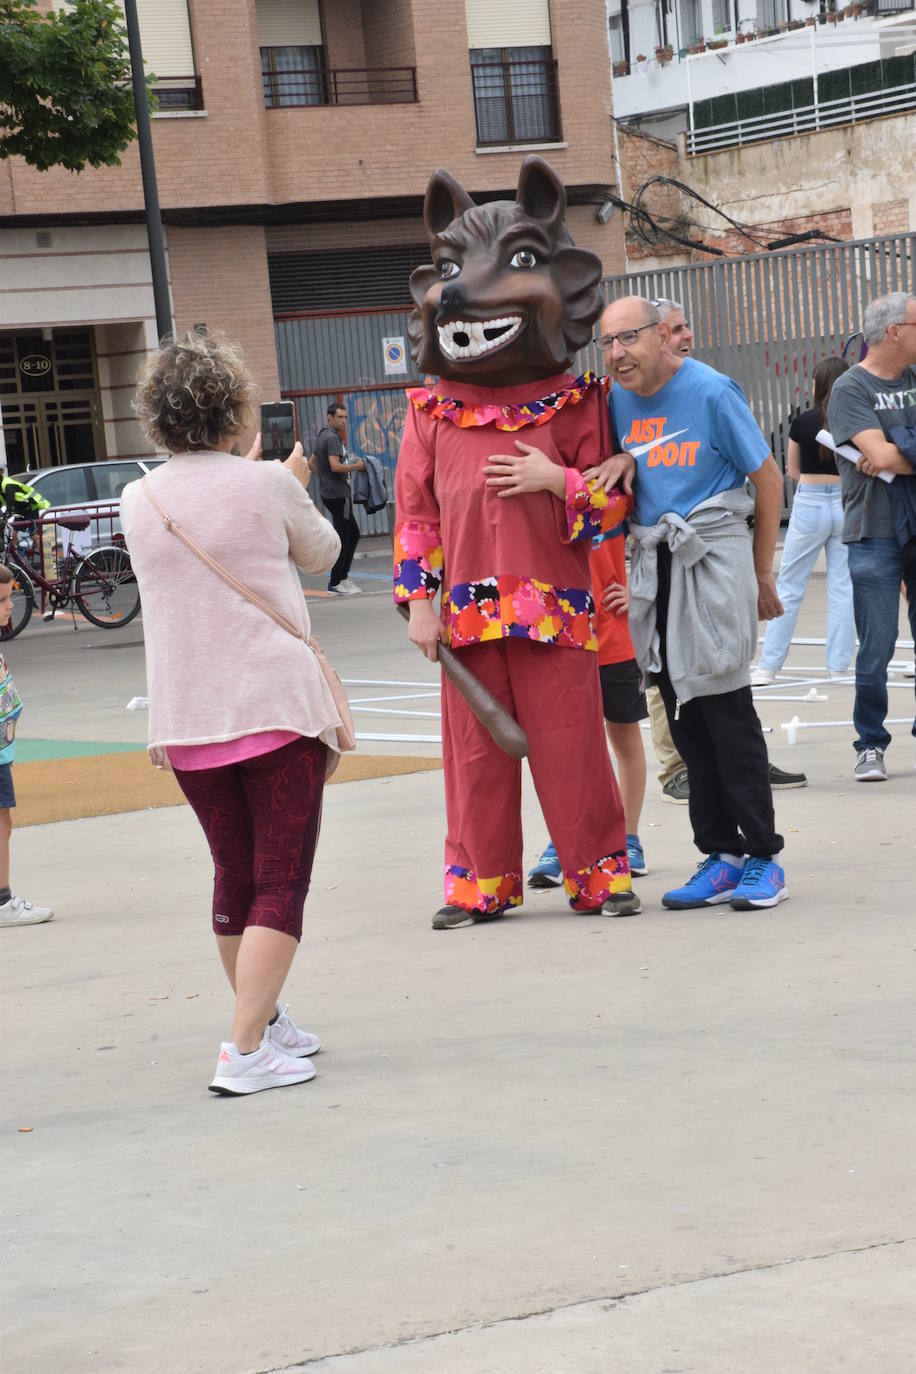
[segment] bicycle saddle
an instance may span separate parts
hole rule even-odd
[[[88,528],[90,524],[90,517],[86,516],[71,516],[67,517],[60,517],[54,522],[63,528],[73,532],[82,531]]]

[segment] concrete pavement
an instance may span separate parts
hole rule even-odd
[[[13,834],[14,886],[59,912],[50,925],[0,933],[4,1071],[4,1368],[20,1374],[246,1374],[299,1369],[331,1374],[541,1374],[793,1374],[797,1371],[906,1374],[916,1344],[913,1155],[915,749],[904,728],[895,731],[888,784],[855,786],[845,731],[808,731],[793,750],[777,729],[789,711],[848,712],[852,689],[841,684],[811,708],[761,701],[775,762],[809,771],[810,787],[776,796],[792,898],[772,913],[663,912],[659,896],[694,865],[685,810],[663,805],[651,780],[642,829],[651,874],[638,882],[645,914],[625,921],[570,916],[557,894],[532,895],[518,918],[470,930],[433,933],[443,824],[439,774],[374,779],[330,788],[302,946],[288,989],[294,1015],[324,1038],[314,1083],[245,1100],[216,1099],[205,1090],[230,1013],[207,922],[209,872],[203,840],[186,806],[32,827]],[[329,608],[326,638],[345,640],[357,676],[410,678],[417,668],[380,597]],[[94,739],[104,713],[92,699],[122,686],[81,680],[69,719],[88,715]],[[529,860],[545,837],[529,784],[523,797]],[[9,656],[20,683],[38,657],[25,640]],[[817,633],[824,616],[820,583],[798,633]],[[30,728],[40,683],[22,684]],[[912,694],[898,689],[896,715],[912,709]],[[815,664],[819,651],[796,649],[794,662]]]

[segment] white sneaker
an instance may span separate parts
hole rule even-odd
[[[318,1036],[298,1028],[289,1015],[289,1008],[288,1004],[282,1008],[277,1008],[279,1014],[277,1020],[268,1027],[268,1035],[271,1042],[279,1051],[293,1058],[315,1055],[322,1047]]]
[[[362,592],[362,588],[349,577],[348,577],[340,584],[347,594],[352,595],[359,594]]]
[[[294,1085],[315,1078],[315,1068],[307,1058],[292,1058],[271,1045],[266,1035],[257,1051],[242,1056],[234,1044],[225,1042],[221,1046],[215,1075],[209,1086],[209,1091],[223,1095],[245,1095],[267,1089]]]
[[[751,687],[760,687],[770,685],[776,682],[776,673],[759,667],[754,667],[751,672]]]
[[[12,895],[9,900],[0,906],[0,926],[21,926],[42,923],[53,919],[53,909],[34,906],[31,902]]]

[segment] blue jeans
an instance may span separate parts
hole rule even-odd
[[[847,551],[841,540],[843,521],[841,490],[838,483],[798,485],[786,535],[777,586],[784,609],[783,615],[769,622],[765,632],[760,661],[760,668],[773,672],[781,668],[789,650],[800,606],[820,550],[824,548],[826,553],[828,606],[826,644],[826,665],[830,671],[843,672],[850,666],[855,649],[855,628],[852,587],[847,566]]]
[[[887,667],[893,657],[898,631],[901,580],[906,585],[908,599],[908,614],[911,631],[916,639],[916,540],[911,540],[902,550],[895,538],[866,538],[847,546],[849,570],[853,588],[855,619],[859,642],[856,664],[856,685],[853,721],[857,736],[853,747],[858,751],[871,747],[886,749],[892,739],[884,724],[888,711]]]

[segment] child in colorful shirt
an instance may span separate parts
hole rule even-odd
[[[50,908],[37,907],[25,900],[12,895],[9,884],[10,868],[10,842],[12,827],[11,809],[16,805],[11,769],[15,748],[16,723],[22,709],[22,704],[4,657],[0,653],[0,926],[19,926],[46,922],[54,916]],[[7,626],[12,618],[13,573],[5,565],[0,565],[0,626]]]

